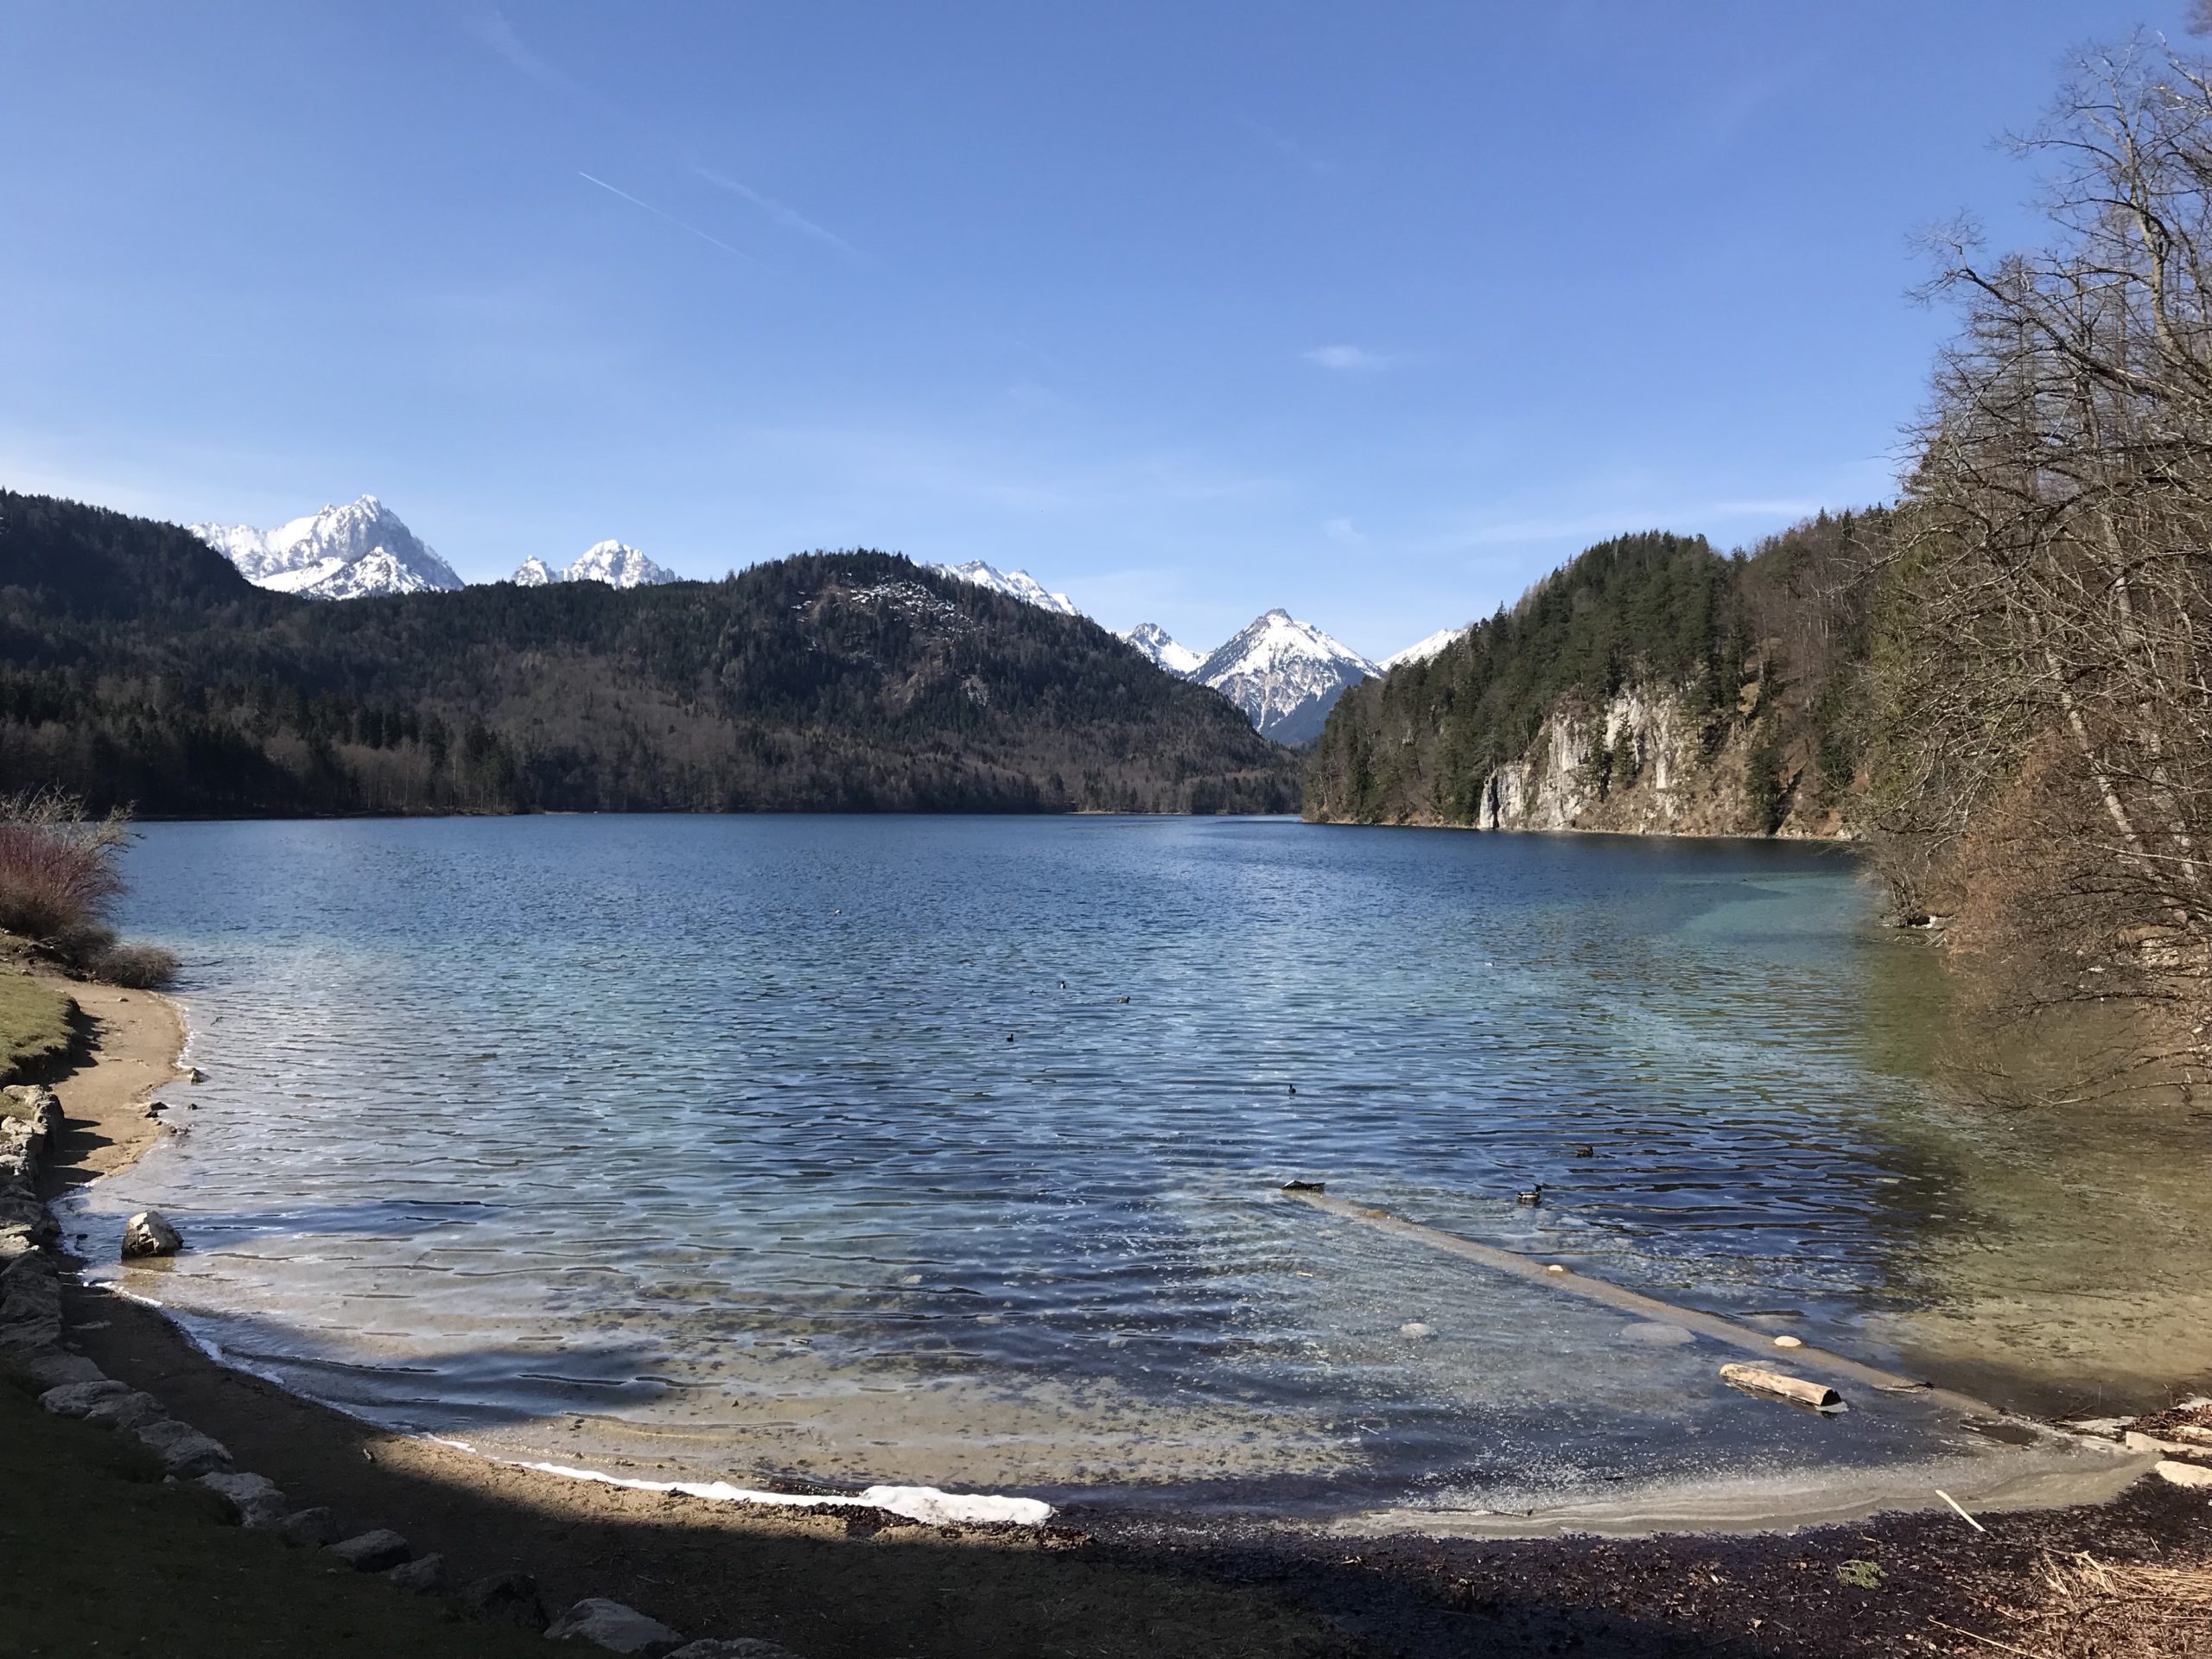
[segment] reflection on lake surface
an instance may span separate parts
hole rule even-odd
[[[1725,1484],[1974,1452],[1972,1438],[1900,1402],[1813,1421],[1714,1386],[1715,1353],[1280,1199],[1291,1176],[1459,1233],[2027,1404],[2080,1385],[2149,1395],[2212,1363],[2199,1295],[2211,1254],[2188,1198],[2204,1172],[2201,1124],[2141,1136],[1957,1105],[1929,1081],[1942,1045],[1940,988],[1925,946],[1882,932],[1847,855],[1806,846],[1322,829],[1278,820],[541,818],[153,827],[132,855],[133,930],[182,950],[200,1085],[192,1129],[79,1204],[98,1255],[130,1209],[159,1204],[195,1247],[171,1265],[121,1274],[240,1361],[377,1420],[563,1462],[728,1475],[892,1479],[1290,1509],[1420,1502],[1508,1509],[1642,1480]],[[2147,1237],[2167,1296],[2139,1297]]]

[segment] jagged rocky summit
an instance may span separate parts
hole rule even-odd
[[[556,570],[537,556],[531,556],[509,579],[517,586],[537,587],[563,582],[596,581],[620,589],[671,582],[679,579],[675,573],[651,560],[638,549],[615,540],[605,540],[593,545],[564,569]]]
[[[1345,690],[1383,671],[1379,666],[1317,628],[1276,607],[1265,613],[1217,649],[1186,676],[1220,692],[1243,710],[1257,731],[1277,741],[1291,745],[1318,737],[1333,705]]]
[[[1065,594],[1049,591],[1026,570],[1002,573],[985,562],[978,560],[958,564],[938,564],[927,567],[938,573],[1012,597],[1049,612],[1071,616],[1082,614]]]
[[[320,599],[335,600],[458,589],[465,584],[458,574],[374,495],[365,495],[349,505],[327,507],[273,529],[209,524],[189,525],[191,531],[229,559],[248,580],[264,588]],[[564,569],[556,569],[533,555],[510,578],[518,586],[541,586],[562,581],[596,581],[620,589],[673,582],[677,575],[626,543],[609,539],[594,544]]]
[[[1168,672],[1187,679],[1204,660],[1203,655],[1175,640],[1155,623],[1144,623],[1120,636],[1154,664]]]
[[[459,575],[374,495],[365,495],[346,505],[331,505],[268,531],[243,525],[194,524],[189,531],[229,559],[250,582],[266,588],[321,599],[340,600],[380,594],[457,590],[464,584]]]

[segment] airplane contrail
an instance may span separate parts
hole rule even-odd
[[[637,197],[580,169],[577,175],[597,187],[762,270],[769,268],[753,256]]]

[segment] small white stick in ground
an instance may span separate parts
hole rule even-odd
[[[1978,1532],[1986,1532],[1986,1529],[1948,1493],[1940,1489],[1936,1489],[1936,1494],[1963,1519]]]

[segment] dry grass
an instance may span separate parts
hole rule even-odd
[[[20,1067],[35,1066],[66,1052],[71,1042],[71,1000],[56,988],[21,972],[0,966],[0,1081],[4,1081]]]
[[[2198,1659],[2212,1655],[2212,1560],[2177,1565],[2116,1563],[2081,1553],[2062,1557],[2047,1554],[2024,1588],[2034,1598],[2027,1605],[2001,1609],[2004,1623],[1993,1633],[1977,1633],[1934,1621],[1949,1637],[1967,1639],[1952,1652],[2010,1653],[2034,1659]]]

